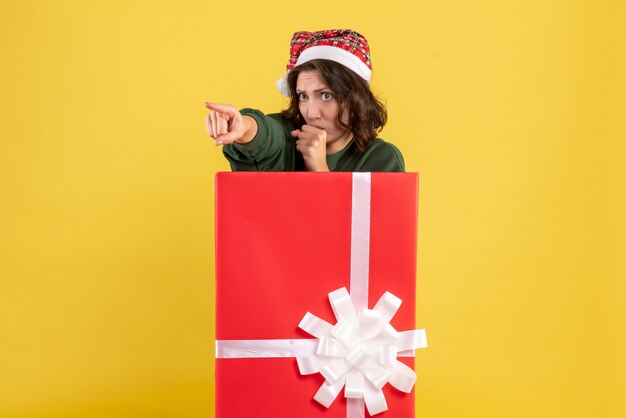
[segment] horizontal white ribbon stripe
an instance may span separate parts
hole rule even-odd
[[[316,352],[318,339],[269,339],[267,340],[216,340],[215,348],[216,358],[226,359],[227,358],[292,358],[300,356],[312,355]],[[407,358],[416,356],[414,350],[405,350],[397,353],[397,357],[403,357]],[[426,348],[425,330],[416,330],[415,332],[424,335],[417,338],[421,341],[420,345]]]
[[[316,351],[317,343],[318,339],[270,339],[266,340],[216,340],[216,358],[278,358],[295,357],[303,355],[308,355]]]

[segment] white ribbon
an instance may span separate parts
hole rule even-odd
[[[317,339],[269,339],[267,340],[224,340],[216,341],[216,358],[276,358],[295,357],[303,355],[308,355],[316,351],[317,343]]]
[[[387,405],[382,389],[385,384],[389,383],[398,390],[409,394],[413,386],[416,378],[415,372],[409,367],[397,360],[398,352],[427,347],[425,330],[417,330],[398,332],[389,323],[399,308],[402,301],[388,291],[381,297],[373,309],[364,309],[356,316],[353,300],[345,287],[329,293],[329,299],[337,321],[334,326],[310,313],[306,313],[298,327],[319,339],[315,354],[298,356],[297,361],[300,373],[304,375],[319,373],[324,377],[325,381],[314,396],[315,400],[326,407],[330,406],[345,385],[344,394],[346,398],[363,400],[371,416],[387,410]],[[359,416],[358,403],[351,402],[354,406],[353,416]],[[350,410],[347,418],[352,418]]]
[[[320,373],[326,379],[313,398],[328,408],[344,387],[344,394],[347,399],[346,418],[364,418],[364,403],[371,416],[388,409],[382,389],[385,384],[389,383],[398,390],[409,393],[416,379],[415,371],[398,361],[396,357],[413,357],[415,349],[427,347],[426,335],[424,329],[398,332],[389,323],[401,304],[401,300],[387,291],[372,309],[368,309],[369,244],[371,187],[371,173],[353,173],[352,206],[350,295],[345,287],[329,293],[329,298],[337,323],[333,325],[307,312],[298,326],[317,339],[216,340],[216,358],[243,358],[296,357],[301,375]]]
[[[369,264],[370,242],[371,189],[371,173],[353,173],[352,180],[352,209],[351,242],[350,288],[352,298],[357,312],[368,307]]]
[[[300,356],[312,355],[317,351],[318,339],[269,339],[265,340],[216,340],[216,358],[292,358]],[[414,351],[410,350],[406,350],[397,353],[397,357],[414,357]]]

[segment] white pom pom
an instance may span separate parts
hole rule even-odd
[[[290,92],[286,77],[282,77],[276,81],[276,86],[283,96],[288,97],[290,96]]]

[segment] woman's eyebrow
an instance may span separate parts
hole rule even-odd
[[[326,90],[331,91],[331,89],[327,87],[323,87],[312,91],[313,93],[317,93]],[[298,93],[302,93],[306,91],[300,89],[296,89],[297,94]]]

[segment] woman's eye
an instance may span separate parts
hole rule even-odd
[[[299,99],[299,101],[306,101],[307,97],[304,93],[299,93],[298,97]]]
[[[325,101],[331,100],[333,96],[332,95],[332,94],[327,92],[323,92],[321,95],[321,99]]]

